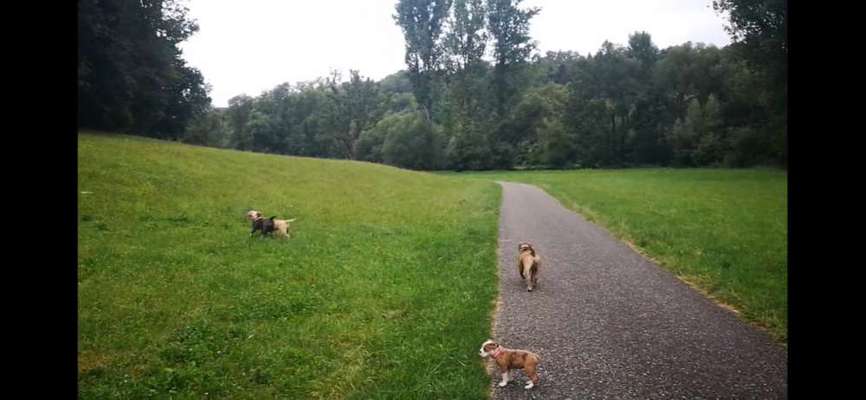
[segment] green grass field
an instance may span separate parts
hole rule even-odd
[[[79,386],[81,398],[229,398],[366,399],[403,398],[472,399],[487,398],[489,381],[476,350],[488,335],[496,291],[496,243],[500,191],[494,180],[520,181],[538,185],[566,205],[606,228],[717,300],[735,307],[745,319],[765,328],[782,343],[787,340],[787,175],[774,170],[625,170],[432,174],[407,171],[376,164],[279,156],[205,148],[127,136],[82,133],[78,139],[79,235]],[[243,215],[249,208],[285,218],[294,218],[291,240],[248,239],[249,225]]]
[[[783,171],[765,169],[741,170],[699,169],[678,170],[670,169],[544,171],[444,174],[450,176],[523,182],[537,185],[565,205],[606,228],[714,299],[735,308],[743,318],[767,330],[775,338],[785,344],[787,336],[787,174]]]
[[[496,294],[496,242],[500,191],[497,184],[402,170],[368,163],[286,157],[197,147],[133,137],[80,133],[78,140],[78,197],[79,386],[81,398],[382,399],[387,398],[486,399],[489,381],[476,349],[489,336],[491,312]],[[249,225],[243,214],[251,208],[284,218],[294,218],[291,240],[248,239]]]

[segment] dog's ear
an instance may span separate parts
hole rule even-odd
[[[272,221],[273,221],[276,216],[273,216],[268,219]]]

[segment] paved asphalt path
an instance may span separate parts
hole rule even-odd
[[[499,238],[500,296],[495,318],[494,335],[505,347],[532,350],[541,356],[539,385],[529,391],[523,388],[527,378],[522,373],[512,374],[514,380],[504,388],[497,387],[502,377],[495,369],[491,370],[493,399],[787,399],[787,351],[763,333],[738,320],[731,312],[718,306],[583,217],[566,209],[543,191],[531,185],[501,182],[503,193]],[[516,265],[517,247],[522,240],[533,243],[542,261],[538,288],[529,293],[518,274]]]

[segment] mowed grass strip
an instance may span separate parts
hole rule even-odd
[[[493,182],[473,182],[366,163],[277,156],[197,147],[127,136],[80,133],[78,141],[78,198],[79,386],[81,399],[113,398],[350,399],[416,398],[471,399],[487,398],[489,381],[476,350],[489,335],[492,304],[496,294],[496,246],[500,190]],[[291,240],[248,239],[249,225],[243,214],[251,208],[284,218],[294,218]]]
[[[455,174],[459,176],[521,182],[537,185],[565,205],[604,227],[691,284],[721,303],[734,307],[744,319],[768,330],[771,335],[782,343],[787,342],[787,176],[784,171],[765,169],[737,170],[713,169],[635,169],[631,170],[531,171]]]

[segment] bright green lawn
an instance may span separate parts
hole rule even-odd
[[[492,304],[496,295],[496,241],[500,190],[494,183],[406,171],[376,164],[288,157],[204,148],[132,137],[80,134],[78,147],[79,297],[79,385],[81,398],[257,399],[261,398],[330,399],[412,398],[465,399],[486,398],[489,381],[477,352],[478,345],[489,336]],[[249,225],[243,214],[252,207],[285,218],[295,218],[292,240],[248,239]]]
[[[572,209],[607,228],[703,291],[740,311],[744,318],[767,329],[777,339],[785,343],[787,336],[787,175],[784,171],[763,169],[747,170],[700,169],[677,170],[671,169],[638,169],[634,170],[599,170],[508,172],[448,174],[442,175],[525,182],[537,185]]]

